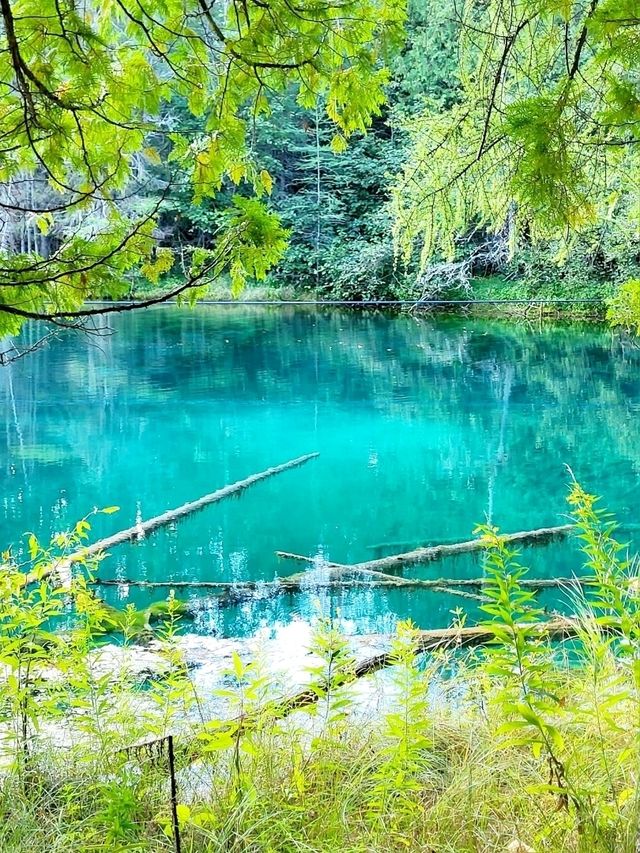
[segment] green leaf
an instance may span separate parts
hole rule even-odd
[[[260,180],[263,187],[268,194],[271,195],[273,186],[273,180],[269,172],[263,169],[260,173]]]
[[[33,560],[37,556],[39,549],[39,544],[35,536],[31,534],[28,539],[28,546],[30,558]]]
[[[176,807],[176,811],[179,823],[183,824],[189,821],[191,817],[191,811],[190,807],[185,804],[178,803]]]

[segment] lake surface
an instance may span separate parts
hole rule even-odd
[[[469,539],[476,523],[489,520],[507,533],[565,522],[568,464],[585,487],[597,493],[627,528],[624,538],[640,546],[636,525],[640,495],[640,351],[599,327],[545,325],[540,328],[499,321],[321,310],[201,306],[193,310],[170,307],[112,318],[113,335],[97,339],[71,335],[6,368],[0,368],[0,545],[18,544],[24,530],[43,538],[69,527],[96,506],[119,505],[119,513],[97,518],[92,535],[103,536],[298,455],[318,450],[320,458],[252,487],[241,496],[212,506],[135,544],[118,546],[99,568],[101,577],[158,580],[268,580],[300,570],[303,565],[276,559],[276,549],[351,563],[429,543]],[[194,627],[200,631],[236,637],[321,613],[340,617],[348,632],[391,631],[398,618],[410,618],[421,627],[444,626],[459,606],[478,616],[473,601],[422,590],[357,589],[332,591],[311,588],[303,592],[220,607],[211,593],[185,592],[197,611]],[[521,560],[538,576],[567,575],[581,566],[575,542],[524,550]],[[480,558],[466,556],[405,571],[418,577],[480,575]],[[110,603],[144,606],[167,593],[122,586],[103,591]]]

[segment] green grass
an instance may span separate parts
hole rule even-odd
[[[607,299],[611,297],[615,290],[615,285],[595,278],[577,282],[572,277],[564,277],[551,269],[546,276],[534,280],[524,276],[507,277],[502,275],[496,275],[473,278],[471,284],[471,292],[475,299],[518,300],[574,300],[579,299],[596,300],[603,305]]]
[[[391,851],[505,851],[516,838],[537,851],[634,851],[637,810],[634,759],[619,760],[630,749],[635,757],[637,736],[631,704],[623,708],[615,727],[609,721],[604,734],[599,730],[594,699],[585,673],[567,675],[561,696],[580,703],[585,723],[567,720],[567,763],[572,782],[579,788],[597,827],[580,825],[575,805],[559,806],[559,793],[547,789],[549,772],[546,758],[534,755],[530,745],[509,745],[500,728],[508,721],[496,692],[484,685],[480,671],[452,681],[440,704],[409,715],[427,741],[411,758],[411,775],[402,774],[402,739],[393,739],[384,720],[361,725],[349,722],[349,716],[327,725],[310,741],[308,726],[298,719],[288,724],[270,724],[250,737],[251,751],[242,750],[238,775],[231,755],[215,751],[211,760],[198,763],[191,774],[207,780],[205,795],[187,798],[188,787],[182,773],[182,843],[185,851]],[[103,850],[171,850],[171,839],[162,831],[170,822],[166,763],[145,759],[117,767],[98,752],[78,748],[69,755],[40,753],[26,785],[18,772],[4,781],[0,798],[0,850],[26,853]],[[414,689],[427,690],[425,676],[415,671],[411,676]],[[471,694],[461,708],[456,697],[461,686]],[[607,662],[607,674],[614,680],[619,674],[613,659]],[[397,712],[402,714],[408,709],[399,702]]]
[[[236,300],[240,303],[250,301],[295,301],[309,298],[309,292],[303,289],[296,289],[286,286],[279,286],[271,284],[247,284],[242,290],[240,294],[234,294],[227,278],[222,277],[218,282],[210,284],[207,290],[206,296],[200,296],[199,299],[218,301]],[[158,286],[143,279],[133,282],[131,290],[131,296],[141,300],[158,294]],[[163,289],[168,290],[179,285],[182,281],[174,277],[164,277],[162,284]]]

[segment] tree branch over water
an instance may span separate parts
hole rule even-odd
[[[287,233],[266,203],[273,181],[253,153],[249,131],[256,118],[269,113],[271,96],[293,89],[307,106],[323,98],[336,133],[343,139],[367,128],[382,106],[387,73],[380,65],[385,53],[400,43],[404,15],[403,0],[345,0],[325,3],[265,4],[260,0],[234,0],[226,11],[197,0],[119,0],[114,4],[96,4],[82,12],[69,0],[24,0],[17,15],[15,0],[0,0],[3,27],[0,36],[0,110],[5,117],[0,142],[0,209],[2,216],[0,251],[0,333],[16,334],[25,319],[52,323],[151,306],[186,294],[196,300],[211,280],[225,274],[237,292],[248,277],[261,279],[285,250]],[[160,235],[163,209],[175,179],[166,175],[168,163],[186,179],[194,204],[218,196],[224,187],[239,186],[238,198],[225,202],[219,218],[226,236],[224,258],[210,232],[204,244],[193,249],[194,257],[181,283],[162,287],[157,282],[179,265]],[[118,300],[127,295],[132,278],[147,280],[156,292],[126,307],[82,308],[87,297]],[[177,102],[184,102],[200,128],[189,135],[174,129],[170,111]],[[156,202],[140,212],[140,176],[151,170],[159,187]],[[27,239],[16,243],[16,230],[26,231]],[[216,261],[201,256],[213,251]],[[244,217],[246,228],[236,227]]]

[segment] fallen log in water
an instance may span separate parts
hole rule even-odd
[[[281,581],[259,582],[154,582],[119,580],[96,580],[91,583],[103,586],[132,586],[144,588],[160,589],[212,589],[220,591],[220,595],[207,601],[216,608],[225,608],[248,602],[273,598],[280,595],[304,592],[315,592],[321,589],[336,591],[385,587],[425,587],[434,592],[443,593],[474,600],[489,601],[485,595],[435,583],[393,578],[389,580],[354,580],[320,581],[316,583],[312,580],[307,583]]]
[[[368,569],[359,569],[356,565],[342,564],[311,557],[288,552],[276,551],[276,556],[280,558],[309,563],[317,569],[320,577],[325,576],[327,580],[335,581],[345,574],[358,573],[369,576],[373,579],[380,581],[394,582],[396,586],[417,585],[422,585],[422,581],[416,581],[396,575],[390,575],[379,571]],[[281,583],[292,583],[299,584],[308,583],[312,573],[304,571],[285,576],[279,579]]]
[[[212,589],[220,591],[220,596],[208,600],[215,607],[224,608],[248,602],[273,598],[279,595],[306,592],[314,592],[324,589],[335,591],[341,590],[366,589],[385,587],[389,588],[410,587],[425,587],[432,591],[475,600],[488,601],[486,596],[454,587],[450,588],[442,584],[418,580],[414,581],[395,578],[387,579],[368,581],[364,580],[310,581],[305,583],[290,582],[286,579],[266,582],[255,581],[243,582],[154,582],[119,580],[93,580],[93,584],[103,586],[130,586],[154,589]]]
[[[446,544],[425,548],[418,548],[411,551],[353,564],[342,564],[331,562],[324,564],[329,569],[332,579],[348,573],[382,573],[386,570],[401,568],[406,565],[425,563],[452,556],[484,550],[487,546],[486,541],[482,537],[453,544]],[[519,532],[501,536],[507,544],[541,545],[558,538],[565,538],[574,528],[573,524]],[[279,557],[313,563],[317,563],[317,559],[281,551],[276,552]]]
[[[226,722],[230,735],[236,738],[261,721],[267,719],[271,721],[284,719],[293,712],[317,703],[326,695],[328,687],[335,688],[352,682],[396,663],[398,658],[390,650],[362,660],[351,669],[340,672],[332,684],[315,683],[292,694],[267,703],[259,710],[243,716],[230,719]],[[416,633],[415,654],[423,654],[445,649],[456,650],[484,645],[492,641],[496,635],[491,629],[483,626],[472,626],[420,631]],[[555,640],[568,639],[578,636],[579,623],[572,619],[558,617],[546,622],[535,623],[530,627],[542,637]],[[181,744],[181,756],[190,762],[202,756],[202,751],[197,731],[171,735]],[[139,742],[120,751],[126,754],[152,758],[160,752],[168,735]]]
[[[292,580],[292,576],[270,581],[163,581],[159,582],[124,579],[105,579],[97,578],[90,582],[99,586],[130,586],[154,589],[211,589],[224,591],[233,590],[251,592],[268,592],[273,590],[284,593],[306,592],[321,589],[386,588],[403,587],[432,589],[449,592],[459,587],[479,588],[491,582],[491,577],[465,579],[460,578],[416,579],[381,575],[380,579],[373,577],[369,580],[354,579],[344,580],[333,580],[320,577],[315,579],[312,573],[303,573],[304,581]],[[591,577],[565,576],[556,578],[530,579],[525,578],[518,581],[521,586],[534,589],[585,585],[592,581]]]
[[[352,566],[352,570],[361,571],[384,571],[401,567],[406,565],[424,563],[462,554],[485,550],[487,546],[486,541],[482,537],[453,544],[444,544],[426,548],[418,548],[411,551],[359,563]],[[565,525],[507,534],[501,537],[507,544],[540,545],[568,535],[574,528],[573,523]]]
[[[221,594],[211,601],[212,605],[221,609],[252,601],[268,599],[280,595],[319,591],[324,588],[330,591],[361,590],[375,588],[404,588],[428,590],[483,602],[490,600],[486,595],[467,591],[461,587],[480,589],[492,580],[488,577],[468,579],[451,578],[417,579],[381,575],[375,578],[376,573],[370,571],[371,579],[330,580],[325,577],[314,578],[313,573],[302,573],[303,582],[287,577],[270,581],[248,581],[244,582],[222,581],[166,581],[158,582],[123,579],[95,579],[91,583],[102,586],[130,586],[154,589],[217,589]],[[589,583],[592,578],[575,576],[544,579],[520,579],[520,585],[535,590],[552,587],[578,587]],[[196,610],[187,609],[180,615],[192,619]]]
[[[242,480],[225,486],[196,500],[187,503],[100,540],[60,559],[41,571],[27,574],[23,582],[23,586],[43,579],[57,572],[67,572],[74,563],[101,555],[110,548],[119,544],[141,538],[161,527],[169,524],[206,506],[242,492],[256,483],[303,464],[320,455],[316,452],[302,456],[252,475]]]
[[[460,537],[450,537],[445,539],[432,540],[418,539],[383,542],[365,546],[367,550],[374,552],[376,558],[395,553],[403,552],[420,548],[435,547],[439,545],[445,545],[455,544],[460,541]]]
[[[247,591],[268,591],[275,590],[285,592],[301,592],[324,588],[347,589],[361,587],[378,587],[423,586],[434,587],[439,586],[438,582],[405,579],[392,577],[379,579],[365,580],[352,579],[348,580],[328,580],[321,578],[315,579],[309,572],[304,583],[287,577],[270,581],[163,581],[159,582],[122,579],[103,579],[97,578],[91,583],[101,586],[132,586],[136,587],[177,589],[186,588],[218,589],[224,591],[230,590]]]
[[[397,552],[413,551],[419,548],[432,548],[444,545],[448,545],[457,544],[460,540],[456,538],[450,538],[437,541],[414,540],[410,541],[394,541],[378,543],[366,546],[367,550],[375,552],[378,557],[383,556],[383,552],[391,552],[392,555]],[[622,534],[637,532],[640,528],[640,524],[628,523],[617,525],[616,531]]]

